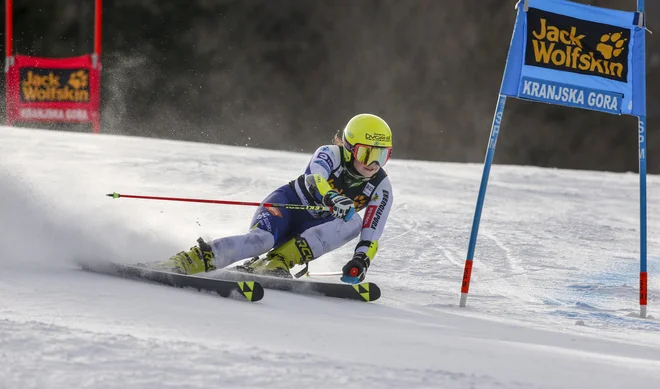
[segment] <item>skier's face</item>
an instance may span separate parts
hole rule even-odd
[[[374,162],[367,166],[363,164],[356,159],[354,159],[353,164],[354,167],[357,172],[364,177],[369,178],[373,176],[379,171],[380,167],[378,163]]]

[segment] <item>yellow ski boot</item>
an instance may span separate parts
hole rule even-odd
[[[198,245],[193,247],[188,251],[183,251],[174,255],[166,261],[155,266],[155,269],[170,271],[176,273],[189,275],[204,272],[208,272],[216,269],[214,262],[214,255],[210,246],[201,237],[197,240]]]
[[[314,258],[313,254],[307,242],[304,238],[297,236],[286,242],[280,246],[268,252],[266,256],[262,258],[257,257],[236,268],[236,270],[243,271],[255,274],[286,278],[292,278],[291,269],[297,265],[305,265]]]

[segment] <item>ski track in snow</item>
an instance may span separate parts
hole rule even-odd
[[[295,376],[296,385],[309,385],[313,387],[359,387],[363,385],[399,387],[409,387],[417,384],[438,385],[445,387],[461,387],[495,383],[499,382],[491,377],[450,372],[438,369],[390,368],[384,370],[366,361],[347,365],[340,361],[319,357],[313,354],[281,351],[273,352],[255,347],[239,347],[226,344],[207,345],[169,339],[139,338],[130,335],[97,333],[37,322],[12,322],[0,321],[0,331],[8,336],[0,342],[4,350],[21,348],[29,351],[18,355],[3,352],[4,367],[0,371],[9,387],[41,388],[46,387],[80,387],[117,388],[117,373],[133,387],[152,388],[174,387],[178,388],[207,386],[214,381],[225,387],[290,387],[289,380]],[[34,372],[41,371],[58,371],[44,378]],[[33,353],[41,355],[38,361],[32,357]],[[9,366],[22,367],[9,370]],[[82,380],[71,379],[82,376]]]
[[[193,244],[199,235],[207,238],[245,232],[255,208],[106,198],[112,192],[183,197],[260,201],[272,190],[298,176],[310,156],[303,154],[143,138],[4,128],[0,132],[0,249],[0,388],[125,388],[292,387],[549,388],[615,388],[653,385],[660,377],[660,322],[655,319],[660,288],[659,223],[652,215],[660,211],[655,196],[660,180],[649,175],[649,319],[638,318],[638,175],[493,165],[481,223],[467,308],[457,308],[459,293],[482,165],[393,160],[386,166],[394,186],[394,205],[368,280],[378,283],[384,294],[378,302],[367,304],[267,290],[262,302],[249,303],[202,293],[83,272],[72,263],[77,258],[131,262],[162,259]],[[311,272],[336,271],[349,259],[356,240],[310,264]]]

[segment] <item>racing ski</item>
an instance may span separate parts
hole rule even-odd
[[[109,262],[100,263],[84,262],[79,262],[84,270],[109,275],[132,279],[153,281],[162,284],[175,287],[188,287],[203,291],[215,292],[223,297],[233,297],[253,302],[261,300],[264,295],[264,289],[260,283],[252,280],[236,278],[231,280],[226,280],[193,276],[146,268],[141,266],[120,264]]]
[[[213,277],[213,279],[232,280],[250,280],[259,283],[265,288],[291,292],[301,294],[314,295],[368,302],[376,301],[381,295],[381,289],[374,283],[370,282],[366,282],[358,284],[334,283],[295,279],[283,278],[253,274],[236,270],[218,270],[207,274],[208,277]]]

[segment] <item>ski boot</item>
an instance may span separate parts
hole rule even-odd
[[[304,238],[297,236],[277,248],[272,250],[264,257],[255,257],[241,265],[236,267],[236,270],[260,275],[264,275],[285,278],[293,278],[290,270],[297,265],[305,265],[314,258],[307,242]]]
[[[201,237],[197,240],[198,245],[193,247],[188,251],[183,251],[174,255],[166,261],[159,264],[153,268],[163,270],[189,275],[203,272],[208,272],[216,269],[213,259],[214,259],[214,255],[210,246]]]

